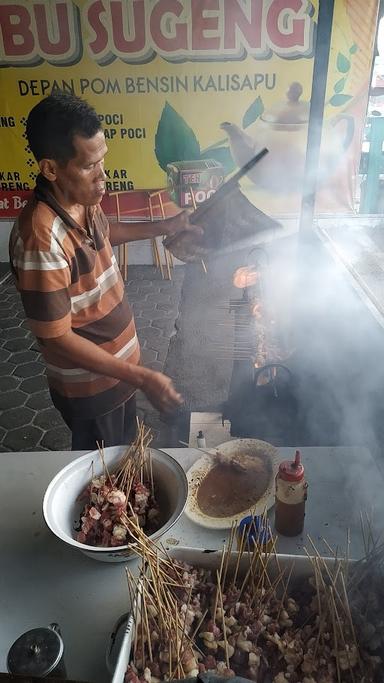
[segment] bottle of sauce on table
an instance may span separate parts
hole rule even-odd
[[[278,472],[276,478],[276,485],[275,528],[278,533],[282,535],[291,537],[296,536],[302,533],[304,526],[305,506],[308,485],[304,476],[304,468],[301,462],[300,450],[296,450],[295,457],[293,461],[287,460],[280,463]]]
[[[199,430],[197,437],[197,446],[202,449],[206,448],[206,440],[204,434],[202,430]]]

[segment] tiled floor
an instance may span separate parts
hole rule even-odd
[[[33,336],[29,331],[21,304],[20,298],[11,279],[7,279],[0,287],[0,451],[63,450],[70,448],[70,433],[59,414],[52,405],[45,376],[44,366]],[[134,310],[138,334],[142,348],[142,356],[144,364],[157,370],[163,369],[178,312],[179,303],[184,273],[183,267],[175,267],[171,281],[162,280],[158,271],[152,266],[133,266],[129,268],[129,279],[126,285],[128,296]],[[154,445],[161,446],[167,445],[167,429],[144,395],[138,395],[138,413],[153,430],[155,438]]]

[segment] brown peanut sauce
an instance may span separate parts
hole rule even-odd
[[[236,456],[237,463],[241,463],[241,468],[230,462],[219,462],[210,469],[200,484],[197,493],[197,503],[201,511],[208,516],[220,518],[233,516],[252,507],[261,497],[265,492],[269,483],[271,471],[271,466],[267,458],[260,455],[249,457]]]

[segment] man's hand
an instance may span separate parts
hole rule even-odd
[[[168,235],[172,235],[179,232],[188,231],[192,231],[199,235],[203,234],[203,230],[201,226],[195,225],[189,221],[189,212],[185,210],[174,216],[163,221],[164,234]]]
[[[142,390],[154,406],[161,411],[165,412],[170,411],[183,403],[183,399],[174,387],[171,379],[163,374],[140,365],[135,365],[125,360],[118,358],[87,339],[82,337],[70,330],[62,336],[44,340],[45,347],[50,349],[55,353],[86,370],[110,377],[114,377]]]
[[[176,390],[171,379],[165,375],[163,373],[146,369],[146,375],[140,388],[145,394],[154,407],[158,409],[161,412],[169,412],[181,405],[183,402],[183,398]]]

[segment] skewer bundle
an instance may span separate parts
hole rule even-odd
[[[93,476],[89,485],[80,497],[81,500],[85,499],[85,504],[82,510],[80,527],[77,534],[77,540],[88,545],[106,547],[116,547],[124,545],[129,541],[129,535],[123,521],[128,513],[136,516],[139,524],[150,533],[156,530],[159,516],[159,511],[156,503],[151,458],[150,452],[148,448],[152,438],[150,430],[138,421],[137,438],[126,450],[117,466],[110,472],[105,462],[103,445],[98,445],[99,453],[103,466],[103,473],[99,476]]]
[[[289,572],[281,568],[274,541],[270,552],[263,552],[258,544],[249,547],[244,534],[240,540],[238,552],[233,553],[237,529],[232,526],[228,542],[222,552],[218,569],[213,571],[178,563],[162,549],[153,545],[131,517],[126,520],[130,533],[136,539],[135,550],[142,558],[140,580],[127,573],[131,604],[136,595],[136,633],[131,662],[126,674],[125,683],[156,683],[160,680],[188,678],[207,671],[226,677],[240,675],[258,682],[289,683],[372,683],[380,680],[381,657],[372,657],[361,645],[349,601],[349,589],[353,576],[347,559],[334,558],[333,562],[325,561],[311,541],[313,553],[308,555],[313,575],[296,586],[292,578],[293,565]]]

